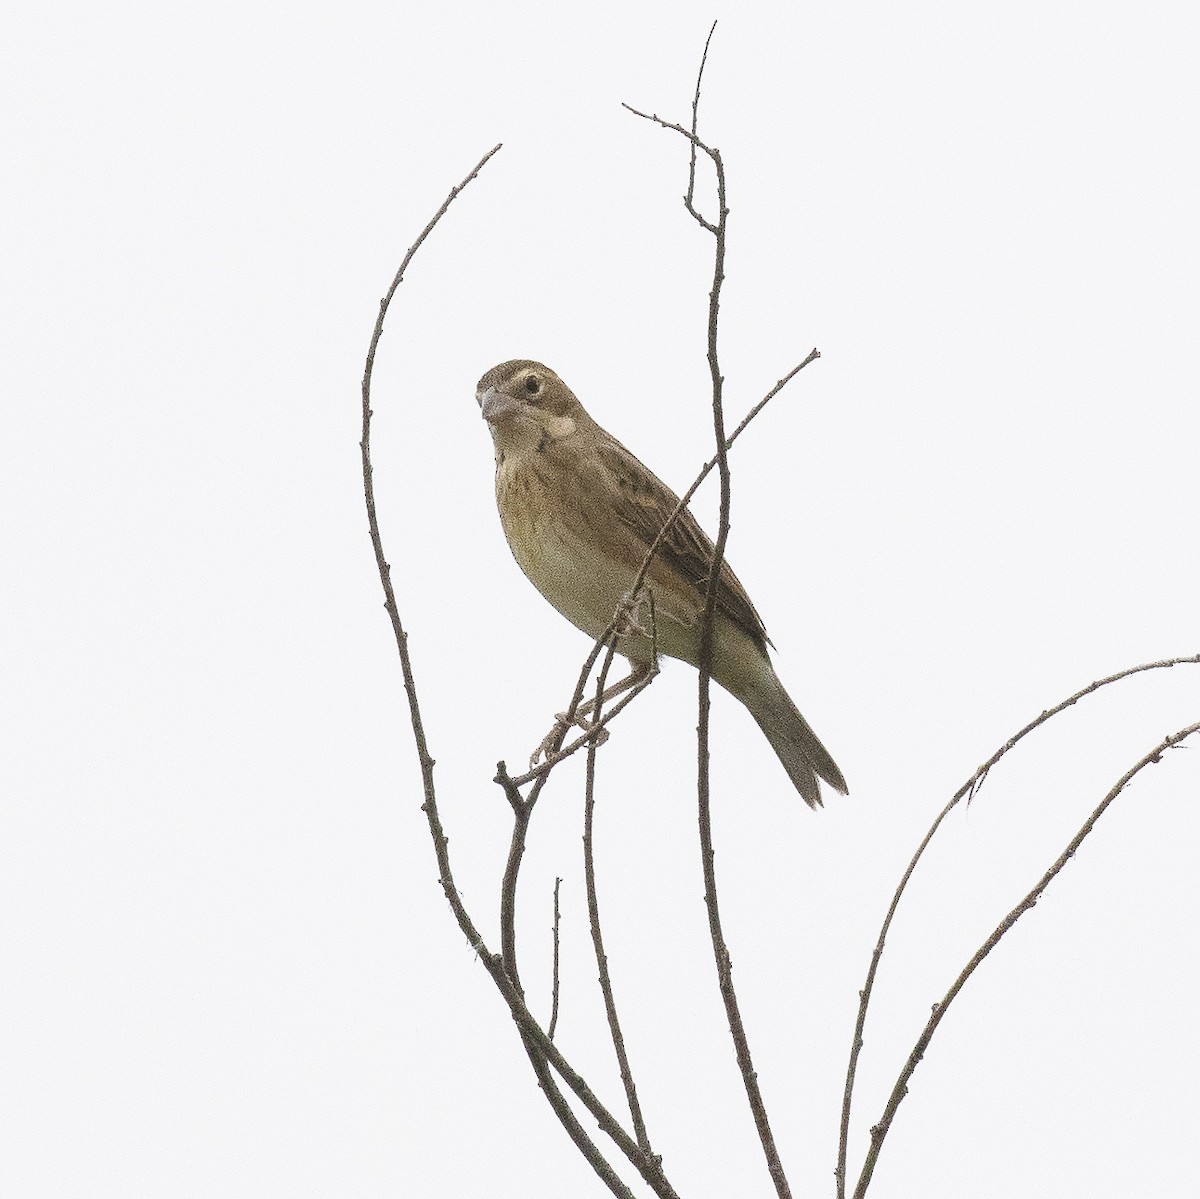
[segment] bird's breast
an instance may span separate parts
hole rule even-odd
[[[556,465],[537,454],[518,457],[510,454],[496,465],[496,498],[503,528],[512,553],[526,576],[559,612],[589,636],[598,637],[608,625],[619,602],[632,583],[633,573],[602,551],[590,530],[587,515],[573,490],[570,479],[557,477]]]
[[[553,455],[537,453],[503,455],[497,460],[496,495],[503,528],[513,555],[530,581],[564,617],[594,640],[606,630],[620,602],[630,590],[647,548],[606,507],[606,496],[588,493],[585,473],[573,470]],[[696,662],[700,643],[696,597],[651,580],[647,585],[654,594],[654,637],[659,654]],[[638,617],[646,636],[635,632],[621,638],[618,650],[633,660],[648,661],[651,656],[651,617],[645,608]]]

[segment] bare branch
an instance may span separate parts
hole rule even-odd
[[[708,221],[694,208],[693,200],[694,162],[696,149],[701,150],[715,161],[715,151],[698,138],[694,130],[690,131],[677,123],[667,121],[656,114],[646,113],[622,101],[622,106],[634,115],[657,124],[664,128],[677,132],[689,140],[692,146],[693,165],[690,174],[688,191],[683,198],[686,210],[704,229],[716,236],[720,225],[720,217],[717,224]],[[705,57],[708,52],[706,42]]]
[[[688,212],[715,239],[713,281],[708,303],[707,356],[712,384],[712,420],[717,451],[715,459],[720,479],[720,519],[707,583],[699,657],[697,755],[698,818],[707,911],[719,986],[741,1076],[767,1165],[779,1199],[790,1199],[791,1192],[774,1139],[753,1063],[733,981],[731,960],[723,934],[718,901],[711,830],[709,760],[710,691],[713,644],[713,624],[720,571],[729,530],[730,484],[723,406],[723,384],[718,355],[718,325],[721,289],[723,284],[728,210],[724,166],[719,152],[681,126],[625,105],[632,113],[681,134],[712,160],[716,172],[718,212],[716,223],[709,222],[694,208],[691,181],[684,202]]]
[[[890,928],[901,899],[918,864],[937,831],[952,809],[964,798],[970,799],[977,793],[988,773],[997,762],[1031,732],[1084,697],[1110,684],[1143,672],[1186,664],[1200,664],[1200,654],[1161,660],[1131,667],[1091,683],[1039,715],[1006,741],[959,789],[936,817],[914,854],[896,889],[879,933],[860,998],[845,1084],[839,1138],[838,1160],[835,1172],[838,1199],[844,1199],[851,1109],[858,1061],[864,1043],[863,1035],[867,1013],[876,977]]]
[[[586,765],[583,844],[586,893],[590,928],[598,970],[598,979],[605,1007],[607,1021],[635,1133],[639,1144],[648,1156],[653,1155],[622,1033],[601,930],[595,874],[594,850],[595,770],[598,745],[594,738],[588,746]],[[603,668],[597,680],[594,715],[599,720],[605,695],[604,682],[614,651],[610,645]],[[657,627],[653,598],[651,593],[651,629],[653,664],[657,671]]]
[[[417,695],[414,674],[407,648],[407,635],[401,624],[390,575],[390,566],[384,556],[376,510],[370,449],[371,410],[370,391],[375,354],[382,334],[384,320],[392,299],[414,255],[458,195],[476,176],[502,146],[498,144],[485,154],[463,181],[454,188],[408,250],[382,301],[367,352],[362,385],[362,431],[360,443],[365,499],[372,544],[385,596],[385,608],[390,618],[399,653],[421,773],[428,817],[435,843],[443,853],[445,839],[438,821],[432,771],[435,763],[428,751]],[[453,888],[447,860],[442,871],[443,886],[449,899]],[[475,945],[479,939],[467,933],[469,941]]]
[[[634,591],[641,587],[647,572],[662,543],[693,496],[720,460],[719,452],[708,460],[679,501],[648,550],[634,583]],[[758,401],[754,404],[724,444],[726,450],[730,449],[735,441],[751,422],[799,371],[821,356],[815,347],[803,361],[796,365],[784,376]]]
[[[696,137],[698,129],[698,109],[701,92],[701,85],[709,47],[718,22],[714,20],[706,40],[697,77],[692,108],[692,120],[688,187],[684,200],[685,206],[690,213],[699,220],[694,208],[694,194],[696,159]]]
[[[880,1121],[871,1130],[871,1142],[853,1198],[862,1199],[870,1182],[882,1145],[907,1090],[909,1080],[923,1057],[933,1035],[950,1005],[979,965],[1022,915],[1033,907],[1051,882],[1073,857],[1100,817],[1140,771],[1151,764],[1159,762],[1166,752],[1200,730],[1200,721],[1181,729],[1165,738],[1121,776],[1093,811],[1065,849],[1018,905],[1009,912],[968,962],[940,1002],[933,1005],[932,1012],[893,1088]]]
[[[455,187],[406,253],[390,286],[382,300],[368,349],[362,384],[362,435],[360,443],[365,500],[372,544],[385,596],[385,607],[391,622],[399,654],[421,774],[424,797],[422,808],[427,818],[439,868],[439,880],[454,915],[469,944],[487,958],[487,950],[461,899],[453,880],[445,835],[438,813],[433,775],[434,760],[429,753],[420,710],[413,668],[408,650],[407,637],[398,612],[390,571],[383,549],[375,502],[370,447],[371,410],[370,391],[375,353],[382,334],[384,320],[391,301],[415,253],[461,191],[474,179],[489,159],[502,148],[498,144],[484,156],[461,183]]]
[[[601,1126],[660,1199],[675,1199],[675,1193],[661,1168],[661,1159],[651,1154],[641,1142],[645,1135],[643,1126],[637,1141],[633,1140],[556,1051],[552,1055],[546,1047],[553,1045],[531,1018],[529,1023],[520,1021],[522,1039],[544,1094],[576,1145],[611,1188],[613,1184],[601,1165],[619,1182],[607,1162],[572,1112],[548,1068],[550,1063],[598,1120]],[[506,977],[524,1003],[519,977],[516,944],[516,907],[519,874],[527,842],[529,824],[541,790],[548,775],[542,775],[535,783],[528,798],[514,808],[514,822],[508,859],[501,887],[501,962]],[[601,692],[615,651],[610,644],[599,677],[599,688]],[[513,785],[502,765],[496,779],[503,785]]]
[[[552,991],[551,1014],[547,1030],[547,1038],[553,1042],[556,1029],[559,1009],[560,989],[560,910],[559,901],[562,878],[556,876],[553,894],[552,955]]]
[[[1159,660],[1134,666],[1093,682],[1072,695],[1053,708],[1046,710],[1015,734],[984,763],[975,772],[953,797],[956,801],[964,797],[970,801],[978,792],[993,766],[1021,740],[1039,726],[1088,695],[1110,684],[1146,671],[1171,668],[1177,665],[1200,664],[1200,654]]]
[[[515,813],[519,815],[524,806],[524,800],[518,789],[520,780],[513,780],[508,774],[505,762],[502,760],[497,763],[497,771],[493,781],[500,785]]]
[[[577,1147],[614,1193],[632,1199],[632,1193],[619,1178],[573,1112],[550,1070],[547,1052],[542,1042],[525,1023],[519,1021],[519,1032],[542,1091],[554,1112]],[[502,970],[524,1005],[524,996],[519,979],[516,954],[515,919],[518,874],[524,854],[533,804],[525,803],[515,808],[509,856],[501,888],[501,910]],[[616,1120],[610,1117],[614,1128],[619,1129]],[[627,1134],[620,1128],[620,1136],[627,1139]],[[547,1034],[544,1044],[553,1044]]]

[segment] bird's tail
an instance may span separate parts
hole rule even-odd
[[[742,700],[759,725],[797,790],[810,807],[817,808],[822,803],[818,778],[822,779],[839,793],[848,794],[848,789],[844,777],[832,757],[803,717],[771,669]]]

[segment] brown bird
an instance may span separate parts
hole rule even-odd
[[[559,612],[594,640],[602,634],[627,596],[646,553],[676,507],[678,498],[659,478],[591,418],[565,383],[548,367],[531,360],[512,360],[494,367],[478,382],[477,399],[494,441],[496,498],[503,529],[515,559],[529,579]],[[848,790],[842,773],[787,694],[768,659],[766,630],[750,599],[726,561],[721,564],[714,617],[712,677],[747,708],[761,728],[797,790],[811,807],[821,805],[818,776],[843,795]],[[714,554],[713,544],[686,508],[662,542],[648,570],[646,585],[653,596],[653,630],[659,653],[698,665],[707,579]],[[617,649],[633,664],[633,679],[647,672],[654,652],[645,609],[624,622]]]

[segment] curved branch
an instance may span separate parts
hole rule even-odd
[[[362,382],[362,431],[360,443],[365,498],[372,544],[385,596],[385,604],[397,643],[421,772],[423,788],[435,845],[445,841],[437,816],[432,771],[435,762],[429,754],[419,708],[414,675],[407,647],[407,635],[400,620],[390,574],[391,569],[384,555],[376,509],[370,453],[370,392],[375,355],[382,335],[384,320],[393,297],[413,257],[454,200],[501,148],[498,144],[484,155],[463,181],[454,188],[408,250],[387,291],[380,302],[379,312],[368,348]]]
[[[900,1104],[907,1093],[907,1085],[948,1007],[983,960],[1023,914],[1034,906],[1050,883],[1073,857],[1100,817],[1138,773],[1150,764],[1160,761],[1163,754],[1200,730],[1200,722],[1195,722],[1166,737],[1122,775],[1093,811],[1065,849],[1018,905],[1009,912],[968,962],[940,1002],[933,1005],[932,1012],[892,1090],[879,1123],[871,1128],[871,1142],[853,1198],[862,1199],[870,1182],[883,1142],[890,1128]]]
[[[851,1109],[858,1061],[863,1045],[863,1035],[868,1007],[888,934],[900,901],[919,862],[942,822],[963,798],[971,799],[977,793],[988,773],[999,760],[1035,729],[1088,695],[1110,684],[1143,672],[1186,664],[1200,664],[1200,654],[1140,664],[1094,681],[1039,715],[1006,741],[959,789],[936,817],[914,854],[896,889],[879,933],[860,998],[846,1078],[841,1117],[837,1166],[835,1172],[838,1199],[844,1199]]]
[[[550,1073],[551,1065],[661,1199],[678,1199],[657,1161],[648,1159],[546,1035],[529,1010],[516,983],[509,976],[502,957],[489,952],[454,883],[446,836],[438,811],[433,775],[434,760],[428,750],[406,634],[400,619],[377,518],[370,453],[371,406],[370,391],[375,356],[390,303],[412,259],[457,196],[501,147],[497,144],[451,192],[407,252],[382,301],[370,341],[362,383],[362,434],[360,443],[364,491],[371,541],[399,654],[421,774],[424,799],[422,809],[427,819],[439,869],[439,881],[453,914],[468,943],[476,950],[517,1024],[547,1098],[577,1147],[612,1193],[624,1199],[634,1199],[632,1191],[622,1181],[577,1120]]]

